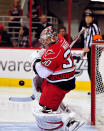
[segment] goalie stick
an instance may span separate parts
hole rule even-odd
[[[82,27],[82,28],[73,41],[71,42],[70,47],[71,49],[75,43],[76,43],[79,38],[80,38],[81,34],[84,34],[82,33],[86,30],[85,27]]]
[[[33,93],[31,96],[27,97],[9,97],[10,102],[11,101],[18,102],[26,102],[30,101],[35,100],[35,97]],[[80,31],[73,41],[71,42],[70,47],[71,49],[73,46],[79,38],[81,34],[86,30],[84,29],[86,28],[82,27],[81,31]]]
[[[29,102],[35,100],[35,97],[33,93],[31,96],[27,97],[9,97],[9,100],[15,102]],[[63,102],[62,104],[61,102],[60,107],[62,110],[70,113],[71,112],[68,106],[65,106]]]
[[[9,100],[15,102],[27,102],[35,100],[35,97],[33,93],[31,96],[25,97],[9,97]]]

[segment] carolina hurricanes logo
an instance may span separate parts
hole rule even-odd
[[[47,55],[54,54],[55,54],[52,49],[48,50],[47,50],[45,54],[45,58]]]

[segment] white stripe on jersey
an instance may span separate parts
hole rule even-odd
[[[66,73],[73,72],[75,70],[74,66],[73,68],[61,70],[62,71],[56,71],[51,75],[57,75]]]

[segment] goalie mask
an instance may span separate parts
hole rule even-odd
[[[53,29],[53,28],[54,27],[50,26],[46,28],[41,32],[40,37],[40,41],[45,47],[47,43],[48,45],[51,44],[55,43],[58,39],[57,34]]]

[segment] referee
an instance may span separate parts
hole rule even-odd
[[[86,28],[86,29],[84,33],[84,51],[82,55],[85,56],[87,52],[88,67],[88,72],[90,80],[91,80],[91,45],[93,40],[93,36],[98,35],[96,34],[100,34],[100,31],[97,25],[97,24],[94,23],[94,14],[92,12],[86,13],[85,16],[85,22],[86,26],[85,24]]]

